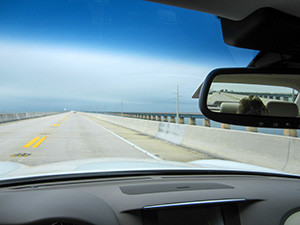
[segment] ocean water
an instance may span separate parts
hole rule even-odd
[[[258,133],[272,134],[275,135],[283,135],[284,131],[284,129],[266,128],[258,128]],[[231,129],[234,130],[242,131],[246,131],[246,127],[244,126],[231,125]],[[211,127],[219,128],[221,127],[221,123],[213,121],[211,121]],[[196,125],[201,126],[202,126],[203,122],[203,119],[196,119]],[[184,118],[185,124],[188,124],[189,122],[189,118]],[[299,137],[300,135],[300,131],[299,129],[297,130],[298,136]]]

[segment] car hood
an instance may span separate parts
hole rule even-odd
[[[36,166],[28,166],[13,162],[0,162],[0,179],[3,180],[21,178],[36,177],[58,175],[77,174],[101,172],[113,172],[152,171],[188,170],[213,171],[222,171],[257,172],[283,174],[287,174],[280,171],[274,170],[242,163],[223,160],[201,160],[185,163],[181,163],[159,160],[142,160],[118,158],[107,158],[105,159],[89,159],[70,161],[66,161]]]

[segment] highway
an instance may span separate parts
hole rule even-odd
[[[195,151],[161,141],[154,138],[146,137],[123,128],[120,136],[116,134],[122,128],[116,127],[112,127],[115,132],[105,128],[101,122],[96,122],[89,118],[79,113],[68,112],[49,116],[0,124],[0,148],[1,150],[0,161],[11,161],[21,163],[30,166],[34,166],[62,161],[75,160],[89,158],[105,158],[109,157],[128,158],[149,159],[158,160],[162,159],[180,161],[186,161],[205,158],[209,157]],[[129,141],[138,142],[138,145]],[[121,137],[122,135],[128,139]]]
[[[222,92],[220,93],[217,92],[213,93],[214,94],[208,96],[208,104],[212,105],[213,104],[216,102],[221,102],[225,101],[234,102],[239,102],[243,97],[247,97],[244,95],[238,95],[227,93],[222,93]]]

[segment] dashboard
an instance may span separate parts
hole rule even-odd
[[[23,185],[0,188],[0,224],[22,224],[31,225],[35,224],[56,225],[83,225],[87,224],[110,225],[151,225],[156,224],[163,225],[190,224],[217,225],[290,224],[298,224],[289,221],[300,221],[294,218],[285,220],[292,215],[298,215],[300,204],[300,180],[295,178],[289,178],[273,176],[247,175],[156,175],[152,176],[137,176],[70,181],[52,182],[29,185]]]

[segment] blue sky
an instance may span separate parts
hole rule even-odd
[[[96,0],[92,1],[82,0],[0,0],[0,106],[0,112],[49,111],[61,110],[65,107],[70,110],[99,110],[120,111],[120,101],[124,101],[124,111],[175,111],[176,104],[175,93],[177,84],[180,85],[181,98],[180,112],[198,112],[197,101],[190,98],[210,70],[220,67],[235,67],[246,66],[257,52],[229,47],[223,42],[219,20],[214,16],[194,11],[137,0],[124,1]]]

